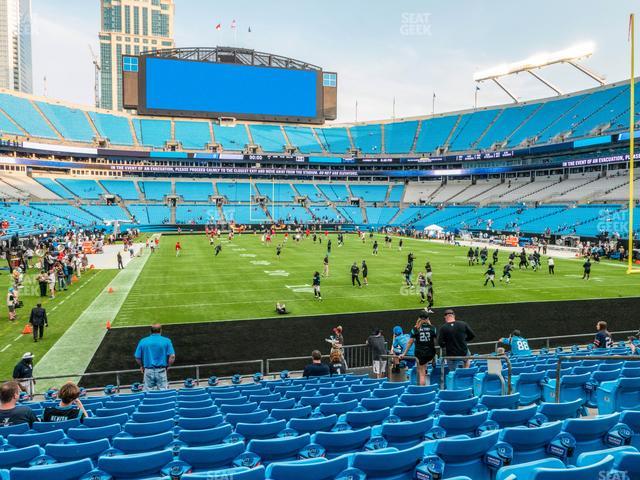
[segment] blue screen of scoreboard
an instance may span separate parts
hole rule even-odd
[[[318,116],[317,107],[317,72],[313,71],[189,61],[147,57],[146,62],[146,108],[150,110],[170,110],[188,112],[213,112],[217,113],[301,117],[314,118]]]

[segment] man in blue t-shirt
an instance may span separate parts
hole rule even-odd
[[[394,326],[393,332],[392,353],[397,356],[400,356],[404,351],[410,338],[410,334],[404,334],[401,326]],[[405,362],[408,368],[412,368],[415,364],[415,360],[408,359],[404,359]],[[415,346],[416,345],[412,344],[407,353],[408,356],[415,356]]]
[[[607,349],[613,347],[613,341],[611,336],[607,329],[607,323],[603,321],[599,321],[596,326],[597,330],[594,340],[594,344],[596,348],[603,349]]]
[[[144,387],[145,391],[156,389],[163,390],[168,388],[167,369],[175,362],[175,352],[171,340],[161,335],[161,324],[155,324],[151,326],[151,335],[142,339],[137,346],[135,353],[135,358],[144,375]]]
[[[524,356],[531,355],[531,351],[527,339],[523,337],[519,330],[514,330],[508,338],[502,338],[499,342],[505,345],[510,346],[511,355],[518,356]]]

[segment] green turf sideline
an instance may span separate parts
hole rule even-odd
[[[117,314],[139,276],[150,255],[148,251],[143,250],[142,256],[134,258],[128,263],[126,268],[120,271],[110,283],[95,299],[91,304],[76,320],[66,332],[40,360],[35,366],[34,373],[35,377],[42,377],[72,374],[83,374],[105,335],[107,321],[113,322]],[[80,377],[67,379],[77,382]],[[109,293],[110,287],[114,291]],[[42,384],[40,388],[46,388]]]

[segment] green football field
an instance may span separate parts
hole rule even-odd
[[[602,263],[593,265],[591,281],[582,280],[582,261],[572,259],[556,260],[556,276],[550,276],[546,269],[546,257],[540,272],[515,270],[510,286],[497,282],[508,254],[501,250],[495,288],[483,287],[485,267],[467,265],[466,248],[405,238],[402,252],[398,247],[398,238],[394,238],[391,248],[385,247],[383,237],[377,236],[380,247],[378,256],[372,256],[372,241],[367,237],[364,245],[355,235],[346,235],[345,246],[338,247],[335,235],[331,235],[330,276],[321,280],[322,301],[315,301],[311,287],[313,272],[322,270],[322,262],[327,249],[327,242],[315,243],[309,238],[295,244],[291,239],[284,245],[281,258],[276,258],[276,245],[284,239],[281,235],[270,245],[263,245],[259,235],[247,234],[228,241],[223,237],[221,254],[214,258],[214,250],[204,235],[163,236],[159,250],[151,256],[115,319],[115,326],[147,325],[154,322],[169,323],[200,322],[274,317],[276,301],[284,302],[292,316],[391,310],[416,308],[420,306],[417,291],[405,288],[402,274],[409,251],[415,255],[413,282],[428,260],[432,265],[436,308],[443,306],[638,296],[640,277],[627,275],[620,263]],[[369,285],[359,288],[351,286],[350,267],[355,260],[359,266],[364,258],[369,266]],[[174,245],[179,239],[183,248],[181,255],[176,259]]]

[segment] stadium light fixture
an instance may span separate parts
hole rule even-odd
[[[592,42],[585,42],[554,52],[543,52],[537,53],[521,61],[503,64],[477,72],[473,76],[474,81],[479,83],[485,81],[493,81],[512,98],[514,102],[518,102],[516,96],[509,91],[499,80],[502,77],[525,72],[529,74],[559,95],[563,94],[560,90],[550,82],[541,77],[540,74],[534,71],[551,65],[565,63],[570,65],[597,82],[601,85],[605,85],[605,79],[601,76],[591,71],[577,62],[592,55],[595,49],[595,44]]]

